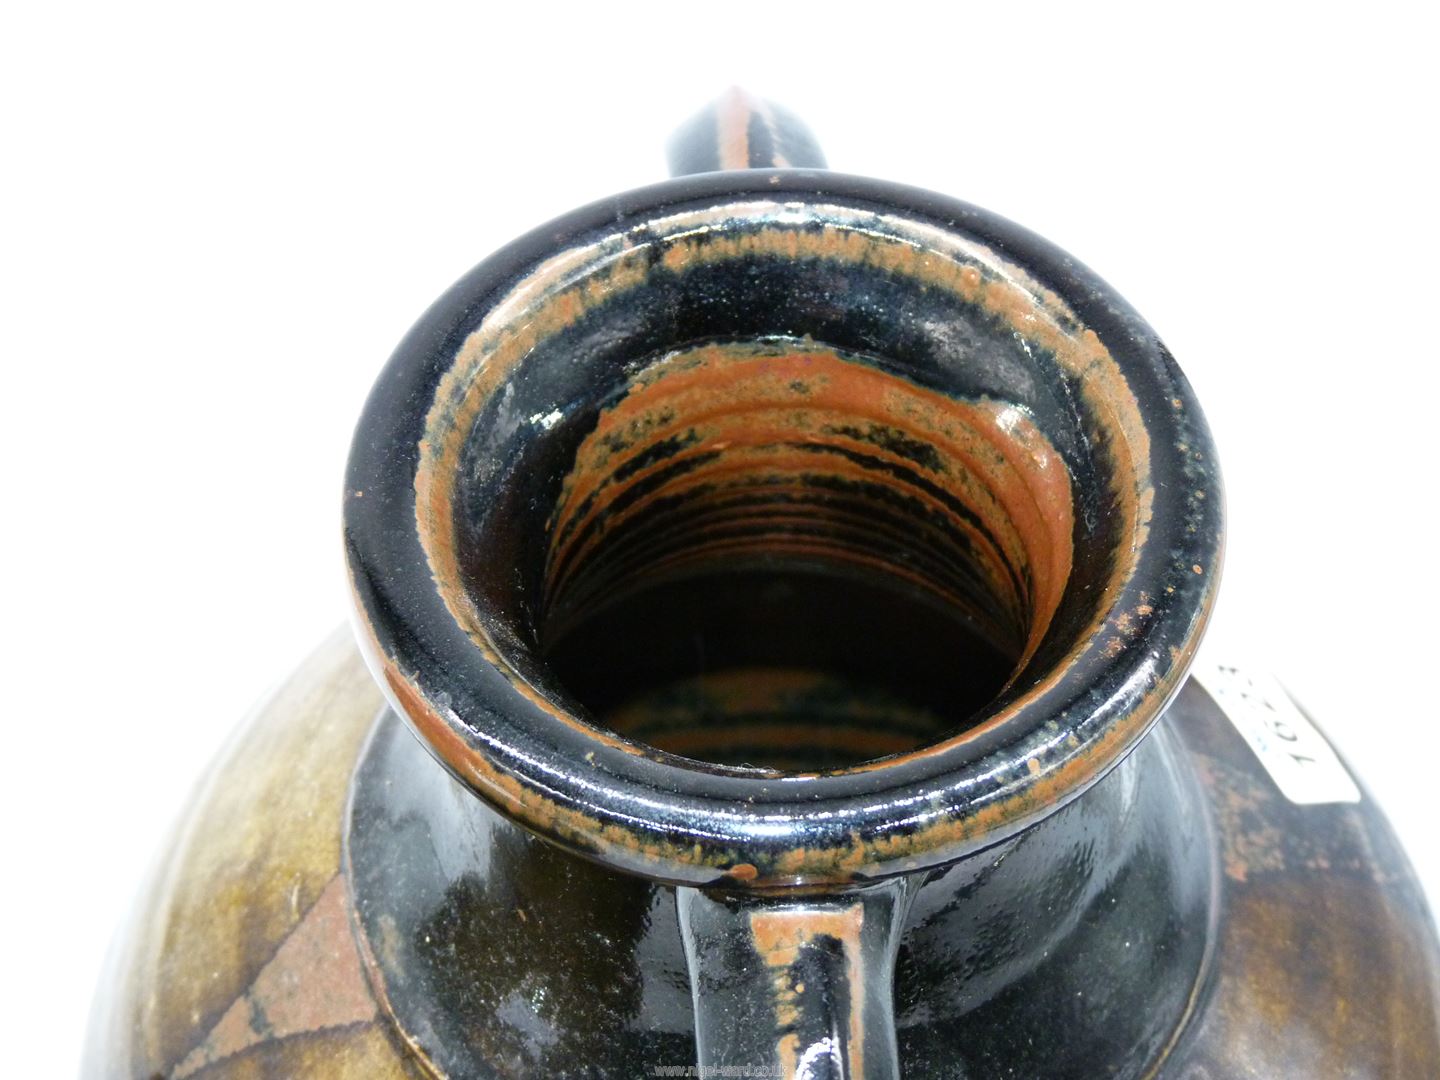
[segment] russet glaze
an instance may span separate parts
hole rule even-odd
[[[365,407],[347,470],[343,526],[357,632],[328,642],[226,749],[198,792],[113,960],[96,1009],[86,1069],[93,1076],[635,1077],[686,1074],[786,1077],[1413,1077],[1440,1068],[1440,954],[1425,901],[1372,797],[1295,804],[1206,689],[1186,677],[1216,596],[1223,545],[1223,492],[1205,421],[1185,379],[1156,334],[1106,285],[1065,253],[995,215],[928,192],[827,172],[813,137],[784,110],[732,93],[684,127],[671,145],[672,180],[575,211],[494,254],[437,301],[397,349]]]
[[[375,581],[384,595],[368,595],[370,553],[352,553],[378,667],[421,714],[434,711],[419,671],[384,641],[394,617],[440,634],[423,649],[450,657],[432,671],[472,670],[435,691],[453,698],[501,675],[509,685],[473,707],[546,728],[546,741],[567,728],[614,789],[624,775],[647,806],[654,788],[705,798],[701,786],[722,805],[691,840],[680,840],[695,805],[651,821],[639,846],[631,842],[638,809],[626,807],[624,827],[579,809],[584,797],[551,799],[551,779],[527,783],[517,757],[503,767],[468,743],[465,725],[448,722],[457,741],[438,734],[443,716],[421,716],[449,765],[541,829],[580,847],[604,846],[636,870],[702,883],[736,862],[736,841],[752,842],[742,821],[729,830],[727,806],[757,793],[707,773],[699,776],[580,719],[537,654],[544,568],[527,557],[555,541],[467,521],[462,502],[489,512],[521,497],[551,503],[556,494],[504,482],[520,469],[553,486],[562,467],[548,459],[522,462],[527,453],[571,459],[575,431],[595,414],[580,407],[546,427],[555,395],[620,393],[639,345],[602,328],[613,318],[638,335],[637,312],[671,319],[676,296],[709,298],[693,316],[705,323],[745,316],[722,302],[742,274],[747,291],[766,288],[753,268],[775,266],[774,302],[756,305],[756,320],[819,318],[814,330],[833,338],[933,333],[934,325],[963,326],[993,354],[984,366],[956,371],[945,336],[906,342],[910,362],[933,365],[930,380],[974,380],[972,408],[1007,408],[1021,416],[1046,408],[1068,442],[1068,467],[1104,471],[1104,507],[1092,507],[1086,535],[1085,593],[1070,578],[1073,655],[1026,666],[1032,680],[953,737],[914,751],[912,780],[947,775],[951,763],[983,753],[986,737],[1040,714],[1090,717],[1074,740],[1039,737],[990,801],[963,791],[964,814],[937,808],[931,827],[882,837],[846,828],[822,846],[813,834],[784,852],[776,871],[788,879],[847,877],[913,849],[917,863],[946,860],[1054,805],[1053,792],[1078,793],[1141,736],[1177,685],[1200,622],[1174,613],[1208,610],[1218,555],[1219,492],[1197,406],[1153,338],[1133,339],[1118,299],[1100,311],[1134,353],[1127,377],[1098,337],[1049,287],[1027,287],[1027,272],[994,249],[1027,240],[1003,222],[959,236],[931,222],[975,211],[949,202],[916,221],[893,210],[897,197],[937,198],[884,185],[885,208],[840,203],[878,194],[871,183],[824,175],[756,172],[677,181],[632,197],[645,225],[615,230],[619,210],[609,203],[576,214],[575,241],[515,284],[508,251],[497,258],[506,286],[476,328],[456,336],[437,379],[437,356],[388,380],[386,402],[371,402],[396,432],[373,443],[385,456],[352,458],[351,538],[383,529],[384,561],[416,567],[416,579]],[[797,310],[812,301],[792,288],[797,266],[829,273],[815,279],[874,304],[877,293],[932,316],[926,324],[871,326],[869,311]],[[850,803],[875,801],[862,764],[817,778],[815,794],[832,790]],[[1036,385],[1034,401],[1007,402],[1009,367],[1035,365],[1066,389]],[[455,314],[436,307],[411,339],[431,353]],[[510,567],[503,581],[480,582],[460,565],[466,544],[470,566]],[[1116,714],[1102,723],[1075,694],[1110,698]],[[409,441],[419,462],[398,467],[388,447]],[[510,438],[506,459],[465,432]],[[1156,492],[1168,502],[1163,533],[1151,539]],[[467,311],[487,285],[475,279],[461,287]],[[585,386],[551,386],[543,371],[574,381],[593,366]],[[1169,565],[1137,583],[1142,555]],[[1168,428],[1157,459],[1149,428],[1158,422]],[[893,787],[904,763],[888,761],[883,785]],[[1157,461],[1175,476],[1159,487],[1150,478]],[[1149,394],[1151,418],[1144,422],[1136,393]],[[1108,690],[1094,679],[1094,665],[1108,669]],[[400,554],[401,529],[419,541]],[[708,282],[706,290],[685,285],[695,273]],[[538,745],[524,751],[525,761],[544,756]],[[664,199],[658,219],[647,204]],[[403,520],[413,498],[416,522]],[[1074,402],[1091,402],[1078,418]]]
[[[504,825],[450,779],[420,784],[429,807],[387,810],[411,825],[374,873],[411,897],[385,950],[356,937],[356,872],[345,869],[345,794],[367,735],[424,779],[435,766],[393,716],[372,734],[381,700],[346,633],[328,642],[252,721],[205,782],[154,877],[153,900],[112,962],[92,1032],[87,1074],[98,1076],[427,1076],[452,1046],[443,996],[412,969],[402,994],[380,998],[379,955],[404,965],[430,932],[433,968],[476,992],[450,998],[462,1032],[488,1033],[491,1057],[452,1060],[449,1076],[645,1075],[625,1063],[684,1064],[693,1050],[693,1014],[672,890],[574,860]],[[1206,694],[1192,685],[1172,704],[1155,735],[1187,747],[1198,803],[1181,804],[1207,824],[1190,842],[1215,872],[1197,875],[1187,937],[1145,939],[1116,897],[1135,892],[1136,869],[1112,875],[1113,857],[1098,852],[1080,860],[1088,885],[1034,893],[1033,867],[1046,867],[1052,842],[1035,830],[947,873],[967,886],[912,903],[894,962],[900,1061],[951,1054],[951,1075],[1086,1076],[1040,1054],[1076,1055],[1125,1040],[1114,1019],[1137,1020],[1129,1002],[1066,1000],[1054,972],[1086,962],[1080,939],[1118,934],[1122,978],[1164,987],[1171,1016],[1148,1043],[1170,1051],[1162,1076],[1426,1076],[1437,1044],[1435,957],[1422,896],[1374,804],[1296,807],[1283,798]],[[481,859],[470,844],[423,890],[411,887],[408,868],[436,834],[457,835],[441,821],[462,808],[500,843]],[[466,1023],[528,986],[547,990],[536,1042],[521,1023]],[[1156,979],[1187,941],[1201,945],[1189,976]],[[437,1043],[411,1049],[404,1017],[417,1009]],[[636,952],[649,948],[668,958],[637,979]],[[1128,834],[1150,801],[1129,794]],[[1108,971],[1118,960],[1107,951],[1095,962]],[[1013,1044],[1033,1046],[1030,1057],[1015,1057]],[[1080,835],[1102,835],[1093,817]],[[1093,972],[1077,985],[1099,987]]]
[[[101,1003],[94,1017],[85,1072],[99,1077],[327,1075],[326,1069],[355,1076],[424,1076],[395,1052],[385,1019],[364,976],[350,921],[351,904],[341,866],[345,802],[356,760],[382,702],[347,632],[333,636],[246,725],[199,786],[182,825],[167,843],[136,925],[110,958]]]

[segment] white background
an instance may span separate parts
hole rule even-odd
[[[1373,3],[1345,7],[1009,5],[588,5],[576,13],[546,5],[173,5],[15,5],[0,28],[0,426],[3,676],[3,1008],[10,1076],[71,1075],[103,950],[194,778],[245,710],[344,617],[337,499],[350,430],[371,380],[411,321],[456,277],[505,240],[579,203],[660,178],[668,131],[732,82],[777,100],[809,121],[835,168],[929,186],[989,207],[1046,235],[1098,270],[1157,327],[1193,380],[1223,454],[1233,529],[1218,627],[1270,666],[1321,721],[1390,813],[1433,896],[1440,896],[1440,847],[1435,830],[1437,728],[1436,407],[1437,95],[1434,9]]]

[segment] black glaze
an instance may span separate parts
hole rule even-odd
[[[427,314],[380,379],[355,442],[344,525],[364,645],[398,712],[382,710],[361,747],[374,701],[349,649],[327,646],[216,765],[158,875],[96,1016],[86,1073],[115,1076],[404,1075],[631,1078],[694,1070],[804,1077],[1268,1078],[1433,1076],[1440,1054],[1440,952],[1420,888],[1374,802],[1293,805],[1207,694],[1182,678],[1213,595],[1220,541],[1219,490],[1209,443],[1185,383],[1152,333],[1085,269],[1020,229],[951,200],[871,181],[776,170],[679,180],[582,210],[523,239],[473,272]],[[1134,393],[1145,416],[1155,513],[1132,579],[1104,575],[1127,560],[1117,462],[1134,429],[1099,423],[1085,383],[1014,347],[1027,336],[968,289],[964,311],[854,264],[756,259],[680,282],[655,273],[641,289],[540,341],[503,393],[552,408],[515,439],[514,409],[464,425],[464,462],[444,474],[465,494],[447,523],[467,549],[463,598],[484,609],[487,633],[465,638],[466,610],[439,604],[416,498],[419,426],[448,359],[498,296],[555,247],[659,210],[780,198],[797,217],[814,204],[893,211],[986,241],[1057,289],[1121,364],[1110,405]],[[566,455],[621,414],[605,371],[654,360],[644,348],[709,342],[719,358],[699,400],[702,414],[750,362],[784,368],[778,395],[741,397],[743,425],[773,435],[752,413],[817,389],[776,358],[816,332],[848,354],[823,370],[865,406],[824,414],[844,431],[790,425],[816,438],[765,446],[855,459],[868,502],[839,499],[805,458],[802,490],[749,506],[831,513],[784,518],[797,536],[871,538],[923,581],[953,574],[961,612],[905,605],[917,596],[811,562],[815,591],[779,556],[704,580],[649,579],[650,595],[610,596],[609,564],[652,554],[652,543],[585,556],[578,577],[536,573],[546,529],[572,525],[553,503]],[[743,718],[804,713],[816,730],[914,721],[920,743],[985,719],[1049,676],[1053,689],[976,737],[855,767],[857,746],[800,749],[765,769],[742,740],[702,763],[605,735],[613,696],[685,670],[689,636],[739,651],[728,662],[816,662],[843,677],[739,701]],[[942,558],[946,548],[984,550],[1014,519],[912,514],[948,494],[928,481],[946,460],[918,426],[856,424],[878,393],[924,415],[927,400],[901,383],[956,401],[999,400],[1042,427],[1074,488],[1042,504],[1059,520],[993,561]],[[677,140],[677,171],[731,164],[814,164],[792,119],[735,95]],[[727,441],[677,408],[691,432],[638,443],[642,470],[676,466]],[[1038,549],[1062,550],[1073,523],[1074,561],[1053,622],[1034,621]],[[1081,648],[1086,611],[1104,610],[1101,652]],[[985,643],[962,678],[945,657]],[[782,325],[749,324],[758,297]],[[748,603],[770,626],[746,641]],[[850,652],[869,623],[884,640]]]
[[[597,850],[583,837],[551,835],[566,846],[638,872],[699,884],[716,881],[719,867],[747,861],[764,874],[789,851],[884,840],[906,832],[917,807],[927,820],[974,819],[998,801],[1022,802],[1035,781],[1071,764],[1124,718],[1143,712],[1153,717],[1179,682],[1175,655],[1188,656],[1213,590],[1220,552],[1220,491],[1207,432],[1191,391],[1153,331],[1089,271],[1041,239],[978,208],[916,189],[838,174],[758,170],[685,177],[592,205],[531,233],[477,267],[433,306],[397,350],[368,401],[352,451],[347,480],[345,539],[354,589],[377,650],[443,708],[454,732],[497,770],[522,784],[534,799],[581,812],[635,837],[635,850]],[[558,724],[487,661],[445,608],[416,535],[414,481],[420,436],[438,381],[490,305],[524,272],[555,250],[655,215],[753,195],[894,211],[962,233],[1022,264],[1071,305],[1115,355],[1152,431],[1153,521],[1130,593],[1113,599],[1117,611],[1155,606],[1113,656],[1096,643],[1024,715],[946,752],[899,761],[883,771],[840,771],[808,781],[802,797],[789,785],[648,750],[596,744],[585,731]],[[504,456],[506,484],[472,491],[468,502],[484,519],[483,574],[469,583],[518,671],[547,698],[578,717],[586,712],[553,681],[519,617],[535,590],[536,532],[560,479],[564,447],[579,441],[594,404],[574,413],[539,445],[527,431],[515,430]],[[916,379],[1007,377],[1014,367],[1001,361],[962,371],[934,367],[916,330],[926,319],[884,318],[877,293],[873,304],[794,312],[790,330],[907,358]],[[1065,395],[1037,390],[1029,407],[1048,410],[1047,431],[1075,433],[1066,461],[1077,473],[1081,517],[1095,532],[1079,550],[1075,590],[1104,565],[1103,534],[1109,512],[1099,493],[1086,493],[1084,448],[1103,453],[1063,411]],[[694,299],[699,305],[672,339],[706,338],[753,309],[726,304],[727,282],[711,281],[706,289],[651,293],[652,313],[626,306],[632,328],[654,316],[675,327],[674,304]],[[531,382],[517,384],[514,411],[551,409],[584,389]],[[643,854],[653,842],[699,850],[693,861]],[[835,296],[868,299],[881,283],[835,282]],[[920,866],[963,854],[963,847],[915,853]],[[1054,807],[1048,798],[1035,803],[1035,816]],[[603,803],[591,797],[597,783],[607,792]],[[762,273],[786,276],[785,266],[769,266]],[[967,846],[1000,838],[988,831]],[[613,327],[597,343],[613,343]]]
[[[719,100],[703,109],[676,131],[666,149],[671,176],[680,176],[740,168],[787,168],[824,169],[826,164],[822,150],[809,129],[788,111],[773,103],[756,99],[735,88]]]
[[[1178,688],[1214,594],[1221,544],[1219,481],[1203,420],[1184,379],[1152,331],[1092,274],[1032,234],[963,203],[877,181],[789,169],[679,177],[573,213],[500,251],[439,300],[401,345],[365,407],[347,474],[345,537],[355,594],[377,676],[454,776],[500,811],[608,870],[568,861],[454,792],[426,805],[391,725],[383,726],[356,782],[349,847],[355,906],[376,982],[409,1040],[446,1071],[522,1073],[584,1059],[598,1075],[628,1075],[673,1036],[693,1036],[701,1066],[771,1066],[784,1076],[898,1076],[908,1054],[925,1073],[962,1050],[984,1058],[984,1036],[956,1044],[956,1005],[1005,1025],[999,1060],[1042,1063],[1051,1075],[1138,1074],[1169,1047],[1199,984],[1214,877],[1197,789],[1160,738],[1125,760]],[[1020,607],[1000,618],[974,555],[925,569],[926,546],[897,555],[926,574],[946,574],[989,633],[955,646],[914,616],[852,607],[876,645],[844,660],[844,602],[806,627],[787,626],[782,599],[770,614],[770,637],[750,631],[757,605],[742,601],[727,624],[725,598],[763,595],[731,574],[628,613],[622,597],[605,600],[608,621],[585,617],[608,579],[564,562],[578,541],[560,508],[589,436],[643,375],[678,350],[735,342],[770,364],[812,344],[955,402],[997,402],[1040,432],[1070,483],[1065,595],[1035,630]],[[942,717],[933,748],[865,766],[783,775],[768,768],[700,762],[598,731],[605,694],[637,688],[636,671],[679,675],[669,643],[688,640],[686,613],[701,612],[729,667],[758,659],[790,665],[808,647],[854,676],[869,664]],[[729,243],[783,229],[837,235],[863,219],[862,245],[945,233],[939,244],[980,244],[1037,282],[1029,294],[1077,341],[1084,326],[1105,359],[1080,368],[1005,327],[982,293],[930,288],[880,258],[795,258],[783,246],[753,257],[665,258],[666,224],[705,211]],[[504,367],[464,422],[443,419],[464,400],[445,380],[487,313],[548,256],[589,245],[651,252],[641,279],[581,299],[580,315],[528,338],[521,366]],[[898,528],[928,498],[969,531],[939,532],[943,544],[1000,546],[990,520],[924,477],[938,452],[895,427],[875,434],[878,454],[803,440],[796,451],[851,454],[861,469],[904,477],[897,489],[869,480],[873,507],[900,493]],[[732,107],[681,132],[672,158],[677,173],[704,168],[703,146],[718,144],[718,166],[787,161],[772,111]],[[1085,1033],[1060,1065],[1045,1039],[1016,1033],[1047,1030],[1057,1009],[1080,1017]],[[527,955],[562,944],[567,933],[588,943],[584,963],[549,977]],[[682,432],[623,466],[672,473],[689,444]],[[1041,583],[1005,557],[1003,591],[1032,599]],[[930,685],[950,654],[977,657],[972,673]],[[408,862],[406,853],[450,849],[461,838],[456,865]],[[530,880],[536,888],[510,919],[497,897]],[[517,977],[532,979],[530,1004],[507,1023]],[[925,970],[931,954],[973,958],[973,968]],[[689,984],[695,1012],[684,1017],[673,991]],[[735,121],[767,112],[754,138]],[[790,208],[779,226],[752,207]],[[426,471],[443,462],[441,503]],[[799,607],[826,611],[809,589]]]
[[[694,1057],[690,993],[672,891],[568,855],[496,815],[444,774],[393,714],[387,714],[371,739],[353,786],[346,854],[357,923],[398,1026],[444,1075],[485,1077],[587,1075],[617,1077],[643,1076],[647,1064],[687,1063]]]
[[[778,905],[771,899],[682,888],[676,892],[695,1006],[697,1064],[721,1076],[727,1066],[785,1076],[789,1057],[799,1062],[798,1075],[827,1080],[853,1075],[875,1080],[894,1080],[899,1076],[892,989],[896,946],[918,879],[896,878],[866,889],[801,897]]]
[[[832,945],[798,961],[816,969],[799,979],[820,996],[801,997],[794,1027],[773,1024],[774,994],[747,928],[751,912],[869,905],[867,1007],[884,1012],[894,956],[894,1015],[900,1076],[1139,1077],[1176,1035],[1203,977],[1220,902],[1210,810],[1187,757],[1190,738],[1164,725],[1090,793],[1020,835],[937,872],[862,891],[759,898],[671,888],[572,858],[494,813],[456,782],[437,782],[433,761],[393,714],[385,715],[364,755],[354,784],[346,854],[358,925],[376,967],[371,972],[406,1037],[448,1076],[645,1076],[654,1065],[685,1065],[695,1060],[694,984],[715,1041],[701,1044],[701,1064],[769,1067],[785,1034],[813,1035],[824,1044],[845,1000]],[[1192,688],[1181,698],[1183,727],[1225,747],[1240,740],[1202,694]],[[866,1023],[867,1077],[884,1076],[887,1039],[879,1014]],[[675,902],[678,891],[691,928],[690,963]],[[899,921],[891,930],[875,913],[890,906]],[[1265,779],[1251,760],[1247,775]]]

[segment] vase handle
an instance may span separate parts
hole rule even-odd
[[[893,1080],[899,1076],[893,1005],[893,971],[901,929],[913,890],[909,879],[901,878],[849,892],[801,895],[727,893],[682,887],[676,893],[695,1010],[697,1062],[701,1076],[751,1076],[785,1080]]]
[[[751,95],[737,87],[728,91],[677,130],[668,144],[668,162],[672,176],[728,170],[770,168],[825,169],[826,163],[822,151],[808,128],[788,111]]]

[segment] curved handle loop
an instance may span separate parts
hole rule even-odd
[[[899,1076],[893,1009],[893,970],[900,932],[913,890],[907,878],[896,878],[872,888],[831,893],[723,892],[680,887],[676,894],[696,1017],[697,1062],[702,1076],[751,1076],[782,1080],[893,1080]],[[809,129],[785,110],[734,88],[685,124],[672,138],[667,151],[672,175],[759,168],[826,168],[824,156]]]
[[[773,168],[825,169],[826,163],[822,151],[808,128],[788,111],[751,95],[736,86],[679,128],[668,143],[668,161],[672,177],[726,170]]]

